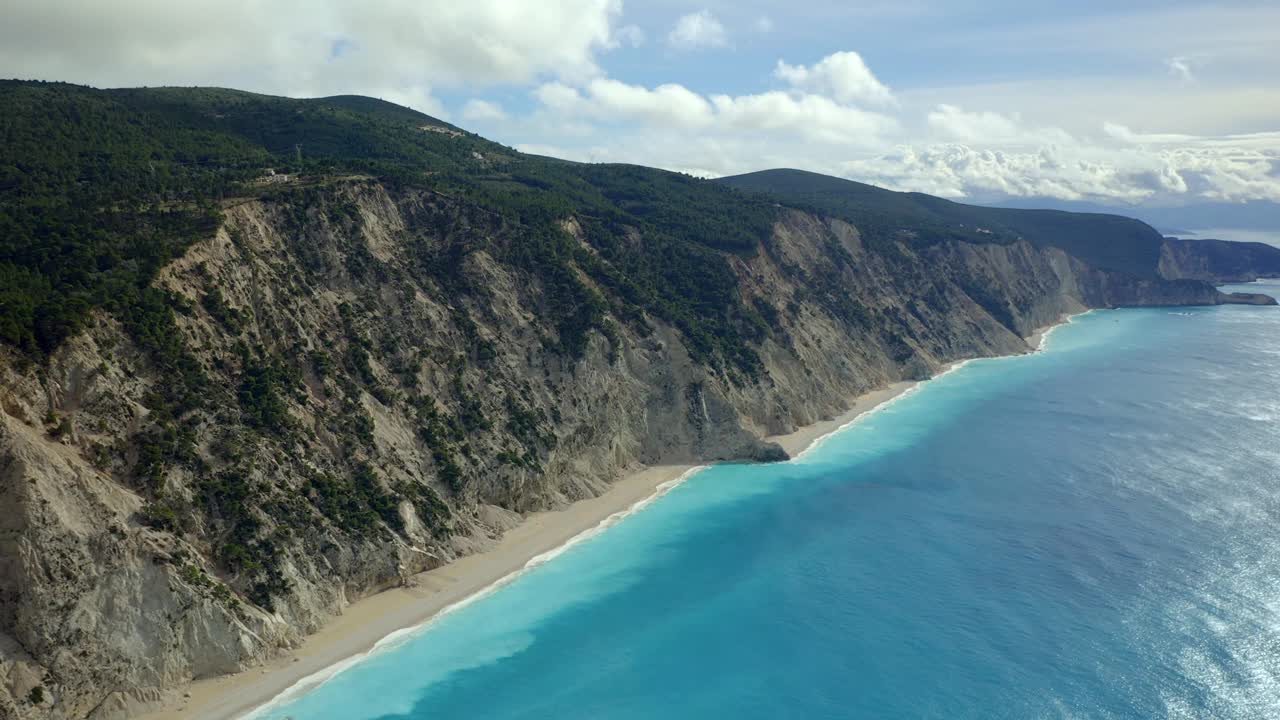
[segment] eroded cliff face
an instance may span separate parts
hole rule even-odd
[[[561,351],[536,278],[499,259],[522,238],[498,218],[444,196],[353,179],[310,190],[304,202],[251,200],[226,209],[225,226],[166,268],[156,283],[175,294],[181,339],[208,382],[202,407],[173,416],[157,398],[175,372],[155,366],[105,314],[39,368],[6,354],[0,367],[0,718],[124,717],[189,679],[247,668],[310,633],[351,601],[492,543],[514,514],[549,508],[597,494],[640,463],[781,459],[781,449],[761,438],[839,414],[854,396],[898,379],[926,377],[953,359],[1023,352],[1031,330],[1089,306],[1218,303],[1218,293],[1202,281],[1139,281],[1089,268],[1058,250],[1015,244],[866,247],[853,225],[788,211],[756,252],[728,257],[743,301],[761,309],[770,326],[757,344],[764,370],[754,379],[695,361],[681,333],[653,317],[623,321],[624,304],[610,304],[611,331],[591,330],[580,358]],[[591,253],[591,239],[573,217],[562,227]]]
[[[1162,245],[1159,263],[1159,272],[1164,278],[1175,279],[1190,278],[1219,283],[1251,282],[1260,278],[1280,277],[1280,249],[1263,243],[1231,242],[1211,239],[1193,240],[1174,238],[1165,238]]]

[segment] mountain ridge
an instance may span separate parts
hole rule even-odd
[[[763,438],[841,414],[857,395],[899,380],[925,378],[955,360],[1028,351],[1024,337],[1069,312],[1115,306],[1214,304],[1233,301],[1206,282],[1196,247],[1167,261],[1182,277],[1101,268],[1015,228],[956,228],[951,207],[913,197],[905,210],[825,213],[679,174],[636,166],[578,164],[533,157],[373,100],[302,101],[211,89],[101,91],[66,85],[0,82],[0,139],[0,282],[0,559],[0,718],[123,718],[166,699],[188,680],[250,668],[290,647],[357,599],[487,546],[518,516],[594,495],[643,464],[782,460],[786,453]],[[1233,246],[1214,246],[1243,274],[1255,260],[1235,262]]]
[[[1006,241],[1010,237],[1025,237],[1035,244],[1058,247],[1096,267],[1145,278],[1198,279],[1219,282],[1280,276],[1280,250],[1258,243],[1223,243],[1228,241],[1167,239],[1144,221],[1116,213],[1070,211],[1047,208],[968,205],[919,193],[892,191],[858,182],[794,169],[775,169],[715,179],[719,183],[745,190],[764,193],[849,220],[869,216],[892,232],[896,228],[927,225],[934,231],[977,242],[976,234],[985,234],[990,242]]]

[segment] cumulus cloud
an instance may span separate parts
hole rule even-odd
[[[1227,33],[1197,11],[1183,24],[1211,31],[1163,62],[1165,70],[1185,84],[1180,93],[1168,93],[1169,80],[1147,71],[1143,83],[1102,87],[1094,77],[981,85],[890,89],[855,51],[835,52],[808,66],[779,60],[772,70],[782,89],[724,94],[696,92],[678,82],[634,84],[610,77],[601,66],[610,49],[641,46],[645,33],[622,20],[622,0],[560,0],[550,4],[520,0],[389,0],[373,4],[344,0],[185,0],[179,4],[162,0],[45,0],[9,4],[0,27],[0,65],[7,76],[72,81],[108,87],[144,85],[214,85],[296,96],[363,93],[445,116],[437,94],[447,90],[471,98],[456,109],[460,118],[499,130],[500,139],[580,159],[639,162],[711,176],[779,166],[801,167],[886,185],[975,200],[1041,196],[1108,201],[1203,199],[1229,201],[1280,198],[1280,132],[1274,132],[1277,104],[1269,82],[1218,83],[1226,67],[1262,68],[1276,52],[1266,20],[1280,11],[1238,13]],[[677,49],[728,47],[730,36],[716,15],[705,9],[680,18],[664,40]],[[1077,31],[1130,52],[1137,37],[1143,59],[1164,57],[1151,35],[1104,24]],[[483,92],[491,86],[530,87],[537,104],[531,113],[514,113]],[[1034,45],[1061,38],[1061,27],[1046,25],[1041,34],[1020,27],[1017,41]],[[741,16],[743,32],[769,32],[773,23],[748,11]],[[746,69],[751,78],[770,68]]]
[[[711,97],[719,119],[728,127],[742,129],[790,133],[829,143],[837,143],[849,146],[864,146],[879,141],[885,133],[895,130],[898,123],[888,116],[840,104],[827,97],[807,94],[795,95],[776,91],[758,94],[737,96],[718,95]]]
[[[863,147],[871,146],[898,127],[896,121],[885,115],[841,104],[825,96],[775,91],[735,96],[721,94],[705,97],[677,84],[664,84],[651,89],[606,78],[596,78],[579,89],[562,83],[546,83],[535,91],[535,96],[544,108],[568,118],[589,118],[605,121],[638,121],[655,128],[672,129],[713,128],[722,132],[766,133],[785,139],[802,137],[821,142]]]
[[[728,34],[719,20],[707,9],[698,12],[687,14],[679,18],[667,37],[668,44],[674,48],[683,49],[710,48],[723,47],[728,46]]]
[[[1097,195],[1132,201],[1140,200],[1146,194],[1120,181],[1116,167],[1090,160],[1070,157],[1052,148],[1045,148],[1035,152],[1012,153],[998,150],[976,148],[961,144],[943,144],[922,147],[902,146],[891,152],[874,158],[847,162],[842,169],[845,175],[899,190],[910,189],[952,198],[1015,197],[1052,197],[1070,200],[1078,200]]]
[[[535,91],[535,95],[542,105],[568,117],[585,117],[599,120],[614,121],[623,120],[644,122],[670,128],[687,128],[707,125],[712,119],[712,107],[705,98],[679,85],[667,84],[651,89],[606,78],[598,78],[590,82],[581,90],[558,82],[545,84]]]
[[[955,105],[941,104],[926,116],[927,125],[934,135],[947,141],[976,142],[997,145],[1048,145],[1072,143],[1074,138],[1060,128],[1039,128],[1026,126],[1018,114],[1009,115],[988,111],[971,112]]]
[[[294,95],[363,93],[438,112],[431,90],[439,87],[531,82],[539,77],[584,78],[599,74],[595,53],[611,44],[611,26],[621,11],[620,0],[565,0],[554,3],[528,3],[521,0],[394,0],[367,4],[350,0],[282,0],[266,4],[250,0],[123,0],[107,3],[90,0],[47,0],[7,6],[0,30],[0,65],[8,76],[65,80],[103,86],[208,84]]]
[[[779,59],[773,74],[796,88],[829,96],[842,103],[863,103],[881,106],[893,105],[894,99],[891,90],[877,79],[858,53],[850,51],[831,53],[813,66],[791,65]]]
[[[1185,143],[1197,140],[1195,136],[1185,134],[1165,133],[1143,133],[1135,132],[1125,125],[1108,121],[1103,123],[1103,130],[1106,136],[1127,144],[1152,144]]]
[[[940,103],[924,113],[900,105],[855,52],[835,53],[809,67],[779,62],[774,74],[788,83],[790,89],[737,95],[702,95],[676,83],[647,88],[600,76],[577,86],[559,81],[542,85],[535,94],[556,136],[564,126],[587,122],[581,136],[590,153],[565,147],[560,154],[581,159],[636,162],[712,176],[780,166],[797,166],[899,189],[920,191],[960,199],[991,201],[1011,197],[1044,197],[1117,203],[1186,199],[1215,200],[1280,199],[1280,132],[1216,137],[1136,131],[1121,123],[1103,122],[1090,133],[1072,134],[1060,128],[1027,122],[1020,114],[968,109],[956,104]]]
[[[1049,197],[1067,200],[1139,202],[1157,198],[1166,201],[1182,198],[1235,202],[1251,199],[1280,200],[1280,178],[1271,172],[1280,151],[1264,149],[1246,150],[1237,147],[1208,144],[1152,151],[1134,147],[1109,147],[1082,143],[1066,147],[1044,147],[1033,151],[1013,152],[955,144],[903,146],[881,156],[845,162],[840,169],[843,175],[897,189],[909,189],[955,198],[986,200],[1008,197]]]
[[[998,139],[1008,139],[1018,136],[1021,131],[1016,117],[1011,117],[993,112],[967,112],[956,106],[943,104],[927,115],[928,126],[938,133],[956,140],[971,141],[987,138]]]

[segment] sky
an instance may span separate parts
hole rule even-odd
[[[0,0],[0,77],[61,80],[98,86],[212,85],[299,97],[360,93],[407,105],[521,150],[585,161],[640,163],[710,177],[776,167],[795,167],[978,203],[1030,198],[1151,206],[1280,200],[1280,2],[1221,2],[1066,0],[733,0],[464,0],[273,0]]]

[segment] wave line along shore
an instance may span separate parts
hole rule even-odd
[[[413,577],[415,586],[389,589],[352,602],[340,615],[308,637],[300,647],[261,666],[230,675],[193,681],[182,690],[180,699],[141,716],[137,720],[248,720],[321,684],[374,653],[398,645],[429,629],[434,620],[481,598],[516,580],[519,576],[641,510],[695,474],[703,465],[658,465],[644,468],[621,479],[598,497],[582,500],[562,509],[531,514],[518,525],[504,533],[492,547]],[[796,460],[863,416],[910,392],[925,381],[900,381],[853,398],[849,409],[837,418],[816,422],[784,435],[770,436]],[[1025,339],[1031,351],[1042,349],[1047,335],[1072,317],[1065,315],[1055,323],[1036,330]],[[968,362],[957,361],[929,379],[934,379]]]

